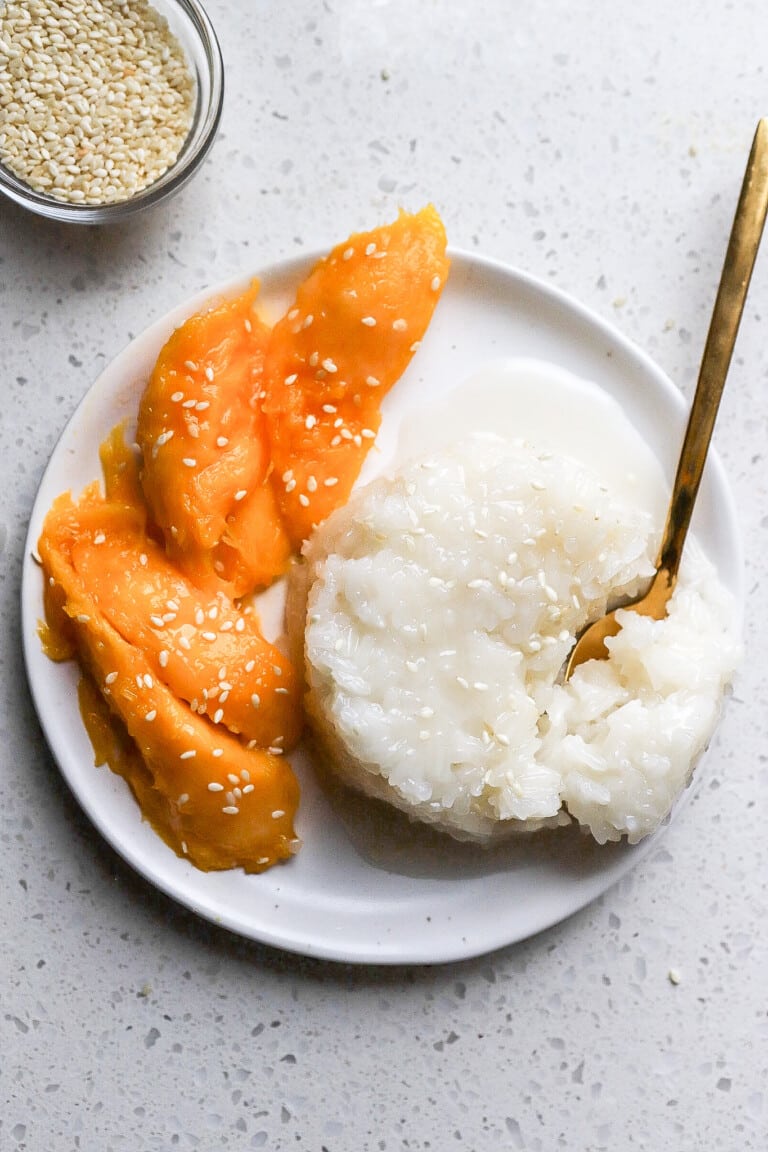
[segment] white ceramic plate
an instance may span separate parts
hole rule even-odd
[[[46,510],[56,495],[69,488],[77,492],[99,475],[98,445],[118,420],[135,418],[140,392],[160,348],[174,327],[216,292],[208,292],[180,306],[136,338],[96,381],[64,431],[43,478],[30,522],[22,594],[25,657],[34,701],[48,741],[65,779],[95,826],[129,864],[160,889],[204,917],[245,936],[306,955],[366,963],[434,963],[477,955],[526,938],[566,917],[605,891],[652,847],[654,837],[633,848],[623,845],[600,847],[570,830],[527,838],[491,852],[457,844],[361,800],[328,795],[319,783],[305,752],[291,757],[303,787],[297,830],[304,844],[295,860],[255,877],[238,871],[204,874],[171,852],[143,820],[124,782],[106,769],[97,769],[78,711],[74,664],[55,665],[42,654],[35,627],[42,613],[42,578],[31,558]],[[671,480],[685,420],[683,397],[654,364],[611,327],[551,287],[497,263],[454,251],[451,274],[429,331],[408,371],[386,400],[379,461],[384,459],[401,420],[476,372],[481,364],[509,356],[551,361],[602,387],[615,397],[655,451]],[[723,470],[715,457],[709,463],[696,514],[696,531],[727,585],[741,601],[742,563],[736,520]],[[293,289],[315,258],[304,258],[262,272],[262,305],[275,318],[289,307]],[[240,280],[218,290],[229,293],[243,286]],[[371,457],[365,475],[377,467]]]

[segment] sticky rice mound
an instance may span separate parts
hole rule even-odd
[[[652,573],[658,537],[647,513],[616,501],[583,464],[487,436],[474,436],[458,447],[415,461],[360,490],[325,522],[305,546],[299,618],[303,632],[308,715],[324,758],[343,781],[459,838],[487,843],[514,832],[578,821],[600,842],[622,838],[634,842],[656,829],[682,791],[718,720],[722,697],[738,658],[733,605],[701,551],[690,546],[667,619],[657,622],[625,612],[623,631],[610,643],[610,660],[582,665],[567,684],[561,684],[562,667],[577,634],[609,606],[641,591]]]

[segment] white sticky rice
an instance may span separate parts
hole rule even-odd
[[[625,837],[633,843],[657,828],[686,784],[717,723],[723,694],[739,657],[733,605],[704,555],[690,541],[667,619],[655,621],[627,612],[608,661],[584,664],[564,686],[560,672],[578,631],[622,597],[634,594],[647,583],[659,539],[647,513],[616,502],[586,467],[570,458],[536,454],[529,446],[476,435],[459,447],[404,466],[397,473],[361,489],[319,529],[305,547],[306,610],[302,610],[308,712],[324,757],[344,781],[462,839],[489,842],[508,833],[578,820],[600,843]]]

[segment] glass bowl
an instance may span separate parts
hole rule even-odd
[[[198,0],[151,0],[151,7],[167,20],[170,30],[179,42],[195,84],[194,106],[191,124],[185,141],[174,163],[157,179],[125,200],[100,204],[71,203],[33,189],[0,161],[0,193],[33,212],[59,222],[96,225],[117,222],[167,199],[181,189],[201,166],[214,140],[221,117],[224,91],[223,63],[218,40],[209,18]]]

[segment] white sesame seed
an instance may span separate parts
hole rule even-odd
[[[154,709],[146,713],[145,717],[144,717],[147,722],[151,722],[155,720],[158,712]]]
[[[235,815],[239,813],[239,809],[236,805],[233,804],[222,807],[222,813],[229,815]]]
[[[376,387],[380,386],[380,380],[372,375],[366,376],[366,384],[371,387]]]
[[[175,391],[170,398],[172,402],[177,403],[183,400],[184,396],[183,391]]]
[[[392,325],[393,330],[398,331],[405,331],[407,328],[407,320],[400,318],[394,321]]]
[[[247,494],[247,489],[240,489],[235,493],[234,498],[235,502],[239,502],[243,500]]]
[[[195,458],[187,457],[182,459],[182,463],[187,467],[192,468],[196,467],[197,462]]]
[[[369,315],[370,316],[363,317],[361,321],[362,324],[367,327],[372,327],[376,326],[376,319]]]
[[[335,487],[338,483],[338,477],[328,476],[323,482],[325,487]]]
[[[279,819],[285,815],[285,811],[281,809],[275,809],[272,813],[272,819]]]
[[[347,261],[353,257],[354,253],[354,247],[349,247],[342,253],[342,259]]]
[[[317,418],[311,414],[306,417],[305,422],[305,426],[307,430],[313,429],[317,423]]]
[[[244,795],[249,794],[254,791],[254,784],[248,784],[243,787],[242,792]]]
[[[309,499],[307,495],[303,493],[301,493],[298,498],[299,502],[302,507],[308,507],[310,503]]]
[[[194,408],[197,402],[194,398],[183,401],[182,408],[186,409],[190,409]]]
[[[180,759],[185,760],[193,758],[196,756],[196,750],[192,749],[193,750],[188,750],[180,754]]]
[[[251,703],[254,708],[258,708],[260,706],[261,700],[260,696],[256,693],[251,694]]]
[[[189,639],[186,635],[181,635],[179,638],[179,646],[186,650],[191,650],[191,643]]]
[[[164,626],[164,622],[162,616],[152,615],[150,618],[150,622],[154,628],[158,629],[162,629]]]
[[[432,278],[430,286],[432,291],[435,292],[439,290],[441,283],[440,276],[436,275]]]
[[[370,242],[365,249],[365,254],[369,256],[373,254],[376,250],[376,243]]]
[[[199,366],[195,361],[189,359],[184,362],[184,365],[189,371],[194,372],[198,370]]]
[[[296,373],[293,373],[286,377],[284,381],[285,385],[293,385],[296,381],[298,377]]]
[[[297,483],[295,479],[292,479],[285,484],[285,489],[286,493],[290,493],[297,487]]]
[[[305,329],[309,328],[312,324],[314,320],[314,316],[310,313],[304,319],[302,327]]]
[[[219,436],[216,440],[216,444],[219,448],[223,448],[227,446],[229,442],[228,438],[224,436]]]
[[[307,488],[309,492],[315,492],[318,486],[317,481],[314,475],[310,475],[307,480]]]
[[[338,369],[334,361],[330,358],[327,358],[322,361],[322,366],[325,371],[331,374],[336,373]]]

